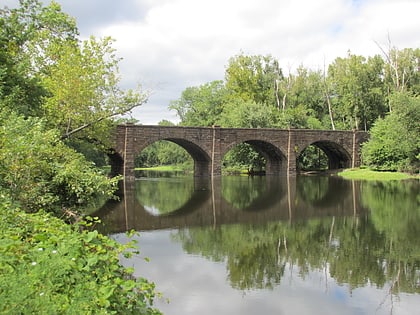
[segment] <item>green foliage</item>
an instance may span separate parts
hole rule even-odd
[[[222,81],[213,81],[206,84],[204,84],[198,87],[190,87],[183,91],[180,99],[171,102],[169,108],[175,110],[181,119],[181,124],[189,126],[210,126],[215,125],[223,109],[224,104],[226,101],[226,90]]]
[[[230,100],[234,100],[239,99],[245,101],[252,101],[263,106],[275,106],[278,91],[276,91],[276,82],[282,79],[283,77],[281,69],[277,60],[270,55],[264,56],[258,55],[248,56],[242,53],[229,60],[225,73],[226,88],[229,92],[228,96]]]
[[[1,60],[0,73],[0,93],[2,100],[0,107],[4,106],[26,116],[36,116],[41,114],[42,97],[46,96],[47,92],[40,82],[39,73],[43,73],[50,64],[54,62],[54,58],[50,53],[52,47],[69,44],[75,44],[78,33],[74,19],[61,11],[60,7],[55,1],[45,8],[39,0],[20,0],[20,7],[13,9],[0,9],[0,56]]]
[[[136,279],[132,277],[131,270],[123,268],[119,263],[119,254],[132,255],[133,244],[121,245],[95,231],[90,231],[83,226],[67,225],[63,221],[43,212],[28,214],[14,207],[4,195],[0,195],[0,211],[2,219],[0,225],[0,313],[7,314],[161,314],[151,307],[155,295],[154,284],[140,278]],[[89,220],[84,225],[90,225]],[[79,228],[83,229],[80,233]]]
[[[392,170],[418,172],[420,168],[419,162],[420,158],[420,142],[419,138],[420,132],[418,121],[420,121],[420,96],[411,96],[399,93],[394,95],[391,99],[394,108],[393,112],[383,119],[378,119],[371,131],[371,138],[363,147],[363,160],[365,164],[376,170]]]
[[[174,143],[169,141],[158,141],[150,145],[146,148],[136,157],[135,162],[136,167],[151,167],[161,165],[178,165],[188,163],[192,164],[192,159],[185,149]]]
[[[347,58],[337,58],[329,67],[329,74],[333,83],[334,103],[336,109],[334,112],[340,119],[345,129],[368,130],[377,117],[383,116],[386,111],[385,100],[384,85],[382,81],[383,61],[378,55],[367,60],[362,56],[353,55],[349,52]]]
[[[273,108],[272,108],[258,104],[253,101],[247,101],[235,100],[226,104],[223,114],[218,121],[219,125],[224,127],[245,128],[268,128],[274,126],[276,117],[273,113]]]
[[[328,158],[324,152],[320,149],[314,145],[310,145],[299,155],[298,160],[298,170],[323,170],[328,169]]]
[[[36,211],[40,208],[54,212],[58,215],[62,215],[62,209],[85,206],[99,197],[104,196],[110,198],[116,187],[117,179],[109,179],[102,174],[81,155],[72,150],[59,140],[58,132],[52,129],[46,129],[43,121],[35,118],[24,119],[13,113],[5,112],[0,113],[0,142],[2,149],[0,153],[0,187],[8,192],[14,201],[19,203],[24,210],[31,211]]]

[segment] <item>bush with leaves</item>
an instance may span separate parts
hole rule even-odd
[[[132,275],[132,270],[123,268],[119,263],[119,255],[132,255],[133,244],[121,245],[107,237],[100,234],[95,230],[91,231],[85,227],[95,221],[89,221],[76,225],[69,225],[45,212],[27,213],[18,209],[5,194],[0,194],[0,212],[2,219],[0,223],[0,314],[7,314],[160,314],[152,305],[155,294],[154,284],[142,278],[135,279]]]
[[[390,101],[394,110],[387,116],[383,119],[378,119],[371,130],[371,138],[362,148],[363,159],[365,164],[377,170],[388,170],[418,172],[420,167],[420,127],[418,123],[420,119],[420,96],[413,96],[407,93],[397,93],[391,96]]]
[[[109,179],[90,163],[82,155],[65,145],[60,139],[58,132],[53,129],[45,129],[42,119],[32,118],[25,119],[11,112],[3,111],[0,115],[0,187],[10,195],[14,202],[18,203],[24,210],[31,212],[36,211],[40,208],[54,212],[59,215],[62,209],[86,206],[100,197],[111,197],[116,188],[118,178]]]

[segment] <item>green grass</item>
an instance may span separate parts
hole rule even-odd
[[[135,168],[135,170],[144,170],[161,171],[184,171],[185,169],[186,168],[182,166],[184,165],[160,165],[162,166],[150,167],[143,167]]]
[[[357,168],[355,169],[348,169],[338,173],[338,175],[343,177],[347,179],[366,180],[379,180],[383,181],[398,180],[402,180],[412,178],[419,178],[418,176],[406,174],[406,173],[395,172],[385,171],[375,171],[368,169]]]

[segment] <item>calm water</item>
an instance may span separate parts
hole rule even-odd
[[[128,241],[125,231],[133,229],[140,231],[140,235],[133,237],[139,241],[140,254],[129,260],[123,260],[123,265],[135,267],[135,274],[154,281],[163,297],[154,304],[166,314],[411,314],[420,314],[420,227],[419,182],[359,182],[345,181],[335,177],[306,176],[293,179],[270,177],[222,177],[212,182],[183,176],[159,177],[151,175],[126,185],[126,196],[121,202],[109,204],[98,212],[104,222],[103,231],[123,243]]]

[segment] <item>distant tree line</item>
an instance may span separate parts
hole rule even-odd
[[[276,59],[271,56],[251,55],[240,54],[231,58],[226,68],[224,80],[213,81],[202,85],[185,89],[179,99],[172,101],[169,107],[177,112],[183,126],[211,126],[255,128],[297,128],[343,130],[363,130],[371,132],[371,139],[363,149],[364,164],[376,169],[419,171],[419,159],[420,71],[420,48],[410,48],[399,50],[390,45],[389,49],[378,48],[383,54],[367,57],[352,54],[349,50],[346,58],[338,57],[324,70],[309,69],[302,66],[298,67],[295,73],[284,73]],[[244,145],[236,147],[225,159],[226,163],[245,163],[252,160],[255,166],[261,165],[261,161],[249,147]],[[317,148],[312,148],[299,159],[305,166],[315,165],[319,154]],[[326,166],[325,162],[321,162],[318,167]]]

